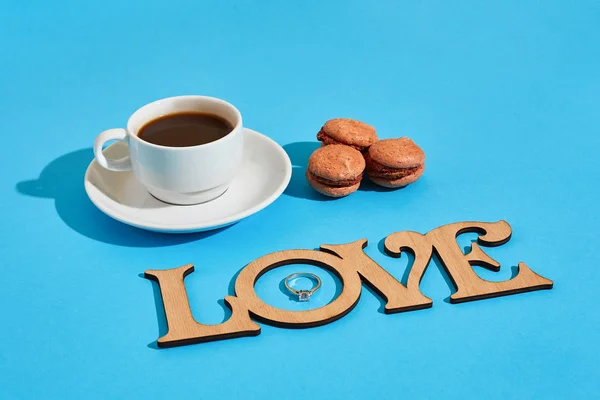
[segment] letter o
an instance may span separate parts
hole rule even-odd
[[[287,250],[266,255],[257,259],[246,266],[237,277],[235,284],[236,297],[240,298],[253,317],[260,321],[280,327],[295,328],[303,328],[323,325],[335,321],[350,312],[358,302],[361,292],[361,282],[360,277],[354,268],[348,266],[348,262],[336,256],[321,251],[311,250]],[[256,282],[264,273],[281,266],[301,263],[313,265],[324,268],[336,274],[343,284],[342,293],[330,303],[322,307],[305,311],[294,311],[281,309],[268,305],[257,296],[254,287]]]

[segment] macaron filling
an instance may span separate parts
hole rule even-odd
[[[366,148],[367,147],[356,146],[358,145],[347,144],[339,141],[335,139],[328,135],[321,129],[318,133],[317,136],[317,140],[321,141],[324,145],[340,144],[344,145],[349,146],[359,151],[363,152]]]
[[[398,179],[413,174],[419,170],[423,166],[419,165],[413,167],[405,168],[392,168],[384,165],[373,160],[368,153],[365,154],[366,164],[366,170],[368,175],[370,176],[388,179]]]
[[[413,174],[419,170],[420,166],[409,168],[394,169],[382,166],[382,168],[378,168],[373,165],[369,165],[367,168],[367,173],[371,176],[385,178],[396,179],[404,177]]]
[[[361,175],[353,179],[335,181],[320,177],[314,174],[310,171],[306,172],[309,174],[311,178],[320,183],[327,186],[334,187],[346,187],[353,186],[361,182]]]

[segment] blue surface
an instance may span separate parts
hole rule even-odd
[[[600,398],[600,314],[597,308],[600,277],[595,247],[600,240],[600,191],[597,182],[600,171],[600,4],[595,1],[369,1],[142,1],[2,1],[0,11],[0,126],[3,142],[1,183],[0,398],[72,398],[335,399],[394,398],[469,399],[591,399]],[[194,262],[197,271],[186,279],[194,316],[203,323],[218,323],[228,316],[221,301],[231,290],[231,278],[247,263],[268,252],[369,238],[367,253],[399,279],[408,263],[382,254],[380,241],[396,230],[415,230],[423,233],[445,223],[470,220],[507,220],[514,230],[511,242],[488,253],[504,265],[500,274],[476,269],[486,279],[506,280],[519,260],[555,282],[554,289],[456,305],[444,301],[452,292],[434,261],[423,278],[421,290],[435,301],[432,309],[393,315],[381,314],[381,302],[367,289],[353,312],[331,325],[307,330],[287,330],[262,325],[261,336],[158,350],[154,341],[165,331],[164,318],[155,303],[156,285],[140,276],[145,269],[166,269]],[[265,210],[229,228],[210,233],[174,236],[145,232],[113,221],[96,210],[85,196],[82,183],[95,136],[104,129],[124,126],[129,114],[148,101],[179,94],[204,94],[225,98],[241,110],[247,126],[269,135],[287,149],[296,168],[287,193]],[[343,116],[360,119],[376,126],[381,137],[410,136],[427,151],[427,168],[421,181],[401,191],[381,192],[369,187],[339,201],[324,201],[305,186],[302,174],[319,128],[326,119]],[[308,305],[291,302],[279,287],[284,275],[303,267],[293,266],[270,271],[257,284],[257,293],[270,304],[295,310]],[[336,295],[333,277],[322,273],[325,286],[312,306],[324,304]],[[466,234],[459,242],[466,247],[475,236]]]

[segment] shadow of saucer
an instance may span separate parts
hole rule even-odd
[[[320,147],[320,142],[295,142],[282,146],[290,158],[292,165],[292,176],[289,184],[284,193],[289,196],[306,199],[320,201],[330,201],[335,199],[322,195],[311,188],[306,179],[305,175],[308,163],[308,159],[313,152]]]
[[[228,228],[227,227],[205,232],[186,234],[170,234],[147,231],[127,225],[112,219],[98,210],[88,198],[84,188],[84,175],[89,164],[94,157],[92,148],[85,148],[62,155],[49,163],[41,172],[38,178],[17,183],[16,190],[23,195],[46,199],[54,199],[57,214],[65,224],[75,231],[86,237],[102,242],[116,245],[132,247],[157,247],[175,245],[196,240],[213,235]]]

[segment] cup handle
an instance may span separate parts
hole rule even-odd
[[[113,128],[105,131],[98,135],[94,144],[94,154],[97,161],[102,167],[112,171],[126,171],[131,170],[131,161],[129,155],[118,159],[111,159],[105,157],[102,150],[105,143],[110,140],[125,140],[127,136],[127,130],[120,128]]]

